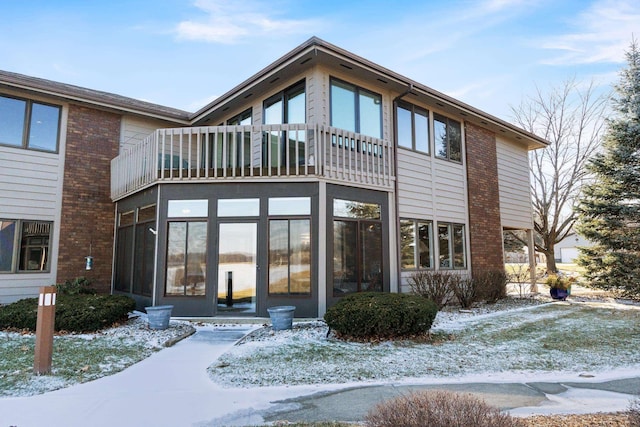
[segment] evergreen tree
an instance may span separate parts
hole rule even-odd
[[[586,268],[586,277],[594,287],[620,290],[627,296],[640,297],[640,52],[634,40],[626,54],[628,65],[622,72],[613,102],[615,114],[608,122],[608,126],[603,142],[603,151],[592,158],[588,166],[589,171],[593,174],[593,181],[584,187],[584,196],[578,208],[579,218],[578,232],[594,243],[593,247],[582,249],[578,262]]]

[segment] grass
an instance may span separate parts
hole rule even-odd
[[[90,339],[83,337],[62,336],[54,338],[54,351],[52,359],[52,375],[40,376],[33,374],[35,339],[33,335],[20,336],[19,338],[0,335],[0,396],[40,393],[55,388],[59,388],[71,384],[88,381],[117,372],[149,356],[153,351],[139,342],[132,342],[123,338],[117,339],[98,338]]]
[[[573,372],[602,370],[640,365],[640,308],[615,309],[605,306],[582,304],[554,303],[468,320],[461,329],[437,331],[452,334],[450,340],[439,340],[436,344],[403,342],[399,343],[388,342],[377,344],[348,343],[332,339],[325,339],[326,329],[306,338],[245,343],[225,353],[209,371],[214,380],[227,386],[258,386],[393,380],[415,377],[446,377],[495,372],[548,372],[565,370],[569,366]]]
[[[35,335],[0,331],[0,396],[20,396],[37,394],[65,387],[70,385],[89,381],[121,371],[127,367],[138,362],[163,347],[164,343],[186,333],[192,326],[178,323],[163,331],[155,331],[148,328],[145,321],[132,320],[127,323],[95,333],[78,335],[74,334],[63,334],[54,336],[52,364],[52,371],[50,375],[37,375],[33,373],[35,345]]]

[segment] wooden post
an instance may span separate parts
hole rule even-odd
[[[536,294],[539,292],[537,284],[536,260],[535,247],[535,243],[534,239],[535,237],[533,229],[527,229],[528,250],[530,274],[531,285],[530,290],[531,294]]]
[[[37,317],[34,365],[34,373],[39,374],[47,374],[51,372],[53,345],[53,336],[55,321],[56,286],[46,286],[40,288]]]

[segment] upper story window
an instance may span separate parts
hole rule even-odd
[[[402,102],[398,104],[396,110],[397,130],[398,146],[429,154],[429,112],[426,110],[411,104]]]
[[[305,82],[303,81],[267,99],[264,103],[264,124],[281,124],[306,123],[306,109],[305,86]]]
[[[331,90],[330,95],[331,101],[331,126],[366,135],[378,138],[382,138],[382,100],[381,95],[377,94],[356,86],[336,79],[331,79]]]
[[[309,149],[306,145],[306,136],[304,132],[272,130],[263,134],[262,160],[263,166],[280,167],[284,165],[294,166],[305,164]],[[301,124],[306,123],[306,108],[305,81],[301,81],[264,101],[264,114],[263,123],[267,125],[274,124]]]
[[[462,147],[461,140],[461,123],[438,114],[434,114],[434,129],[435,151],[436,157],[457,162],[462,162],[461,151]]]
[[[23,99],[4,96],[0,96],[0,144],[45,151],[57,152],[58,148],[60,117],[61,107]]]

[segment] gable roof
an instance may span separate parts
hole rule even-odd
[[[367,78],[393,89],[400,94],[404,94],[403,98],[416,100],[440,110],[493,131],[498,135],[505,135],[526,144],[529,149],[541,148],[550,145],[548,141],[505,121],[420,83],[408,78],[316,37],[312,37],[271,64],[193,114],[191,117],[192,123],[207,124],[207,117],[214,112],[244,102],[256,92],[281,79],[298,74],[308,68],[319,63]]]
[[[11,72],[0,70],[0,87],[7,87],[20,90],[25,90],[62,99],[130,113],[143,115],[165,120],[175,121],[179,123],[188,124],[191,114],[185,111],[114,94],[85,88],[77,86],[44,79]]]
[[[0,86],[39,93],[63,99],[174,122],[185,125],[209,125],[213,115],[244,103],[256,93],[268,90],[269,86],[282,79],[297,75],[311,67],[320,64],[339,69],[377,82],[400,94],[399,98],[418,101],[441,111],[491,130],[498,135],[503,135],[524,144],[530,149],[541,148],[550,145],[548,141],[505,121],[429,87],[408,78],[316,37],[312,37],[246,80],[194,113],[105,92],[53,81],[0,70]]]

